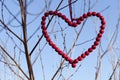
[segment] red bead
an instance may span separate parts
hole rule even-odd
[[[69,21],[69,19],[67,18],[65,18],[65,22],[68,23]]]
[[[49,12],[46,12],[44,15],[46,18],[49,14]]]
[[[105,29],[105,25],[103,25],[102,24],[101,29]]]
[[[90,12],[88,12],[87,15],[90,16],[93,14]]]
[[[103,25],[107,24],[106,23],[105,20],[102,20],[101,23]]]
[[[99,13],[96,14],[97,17],[101,17],[101,14]]]
[[[74,24],[70,21],[68,21],[68,25],[71,26]]]
[[[49,35],[48,34],[44,34],[44,35],[48,41],[49,38]]]
[[[49,43],[51,40],[49,37],[49,35],[45,36],[48,37],[46,39]]]
[[[92,15],[95,16],[96,16],[96,12],[92,12]]]
[[[74,22],[73,25],[75,27],[77,27],[78,24]]]
[[[66,16],[64,15],[61,16],[62,19],[66,19]]]
[[[104,29],[100,29],[102,30],[98,31],[102,34],[104,33]]]
[[[58,48],[56,48],[55,51],[59,53],[60,53],[61,50]]]
[[[82,59],[82,57],[80,56],[77,58],[80,62]]]
[[[42,30],[42,32],[44,35],[48,33],[47,32],[46,30]]]
[[[84,19],[85,18],[81,17],[77,20],[83,21]]]
[[[100,33],[99,32],[98,37],[102,37],[102,33]]]
[[[69,58],[68,59],[70,60],[68,60],[71,65],[73,62],[73,60]]]
[[[55,48],[54,49],[58,47],[53,43],[51,46],[53,47],[51,48]]]
[[[47,22],[43,21],[42,20],[41,25],[45,25],[46,23]]]
[[[102,16],[100,16],[100,20],[104,20],[104,17]]]
[[[53,43],[50,39],[49,44],[49,45],[53,45]]]
[[[83,17],[86,18],[88,17],[87,14],[83,14]]]
[[[61,56],[66,59],[68,57],[66,56],[68,55],[64,54]]]
[[[51,16],[54,12],[53,11],[49,11],[49,13]]]
[[[58,13],[58,16],[61,17],[62,17],[62,13]]]
[[[77,24],[81,24],[81,20],[77,20]]]
[[[86,57],[87,56],[91,53],[87,51],[85,53]]]
[[[96,41],[100,41],[101,39],[102,38],[98,37],[97,36]]]
[[[81,57],[84,58],[87,56],[84,54],[82,54]]]
[[[76,66],[76,64],[72,64],[72,67],[75,68]]]
[[[63,51],[60,51],[59,54],[62,55],[64,54]]]
[[[67,55],[66,60],[67,61],[71,60],[70,59]]]
[[[96,49],[96,45],[92,45],[92,49]]]
[[[96,47],[99,43],[99,41],[95,41],[94,44]]]
[[[44,26],[40,27],[44,30],[46,30],[46,26]]]
[[[89,48],[88,51],[91,52],[94,50],[91,48]]]
[[[44,17],[43,15],[42,20],[45,21],[46,19],[45,15]]]
[[[79,61],[80,60],[76,59],[72,62],[74,63],[78,63]]]
[[[60,53],[62,53],[61,49],[60,51],[57,51],[58,49],[55,51],[58,52],[59,55],[63,55]]]
[[[56,11],[53,13],[56,15],[58,15],[58,12]]]

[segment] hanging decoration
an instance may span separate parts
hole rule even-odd
[[[42,32],[44,36],[46,39],[46,40],[53,49],[61,56],[72,65],[73,68],[75,68],[77,63],[81,61],[92,52],[94,52],[92,51],[96,49],[96,48],[99,44],[101,39],[104,32],[106,22],[105,21],[103,16],[99,13],[95,12],[91,12],[85,13],[81,16],[75,21],[71,20],[73,19],[72,16],[70,21],[66,16],[61,13],[57,11],[47,11],[49,12],[45,12],[43,17],[42,18],[41,24],[42,26],[41,25],[42,31]],[[86,19],[92,16],[97,17],[100,19],[101,23],[99,33],[98,33],[96,38],[94,42],[91,46],[91,47],[86,50],[85,52],[80,55],[75,59],[72,59],[64,52],[53,42],[48,33],[46,23],[46,18],[49,16],[57,16],[63,20],[66,22],[64,23],[66,23],[70,26],[74,28],[78,27],[78,25],[79,25]]]

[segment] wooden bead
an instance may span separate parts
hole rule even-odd
[[[77,59],[80,61],[82,61],[82,57],[80,55]]]
[[[92,12],[92,15],[95,16],[96,16],[96,12]]]
[[[87,56],[91,53],[88,51],[86,51],[85,54]]]
[[[92,15],[92,12],[88,12],[87,15],[90,16]]]

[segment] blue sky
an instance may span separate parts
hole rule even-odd
[[[101,50],[101,54],[105,51],[116,28],[115,29],[117,22],[118,18],[120,15],[120,0],[90,0],[91,4],[91,5],[95,4],[95,6],[89,11],[94,11],[99,12],[105,17],[106,23],[106,27],[105,32],[102,38],[101,44],[103,49],[103,52]],[[60,0],[46,0],[48,5],[50,1],[51,1],[51,3],[49,7],[45,8],[45,0],[33,0],[29,5],[27,8],[27,13],[28,11],[27,17],[28,29],[27,27],[28,38],[37,30],[35,35],[29,40],[28,44],[29,48],[29,52],[30,52],[37,41],[38,37],[42,35],[42,31],[40,27],[41,18],[46,11],[49,10],[55,10],[60,1]],[[82,65],[79,69],[70,80],[94,80],[95,78],[95,74],[96,70],[95,67],[97,66],[97,62],[99,47],[97,47],[97,49],[92,52],[90,56],[89,56],[81,62],[77,64],[77,68],[71,68],[71,66],[68,68],[64,68],[63,71],[63,76],[67,78],[73,73],[74,73],[80,64]],[[41,54],[44,67],[45,76],[46,76],[45,80],[50,80],[56,71],[59,65],[61,60],[61,56],[60,56],[47,44],[41,53],[39,51],[43,46],[46,42],[45,38],[43,38],[37,48],[34,52],[31,58],[32,62],[37,57],[39,53]],[[98,32],[99,28],[100,22],[96,17],[89,17],[79,37],[77,44],[79,44],[85,41],[93,38],[96,37],[96,29]],[[67,52],[71,47],[71,43],[74,41],[75,37],[75,29],[71,27],[67,27],[69,26],[61,19],[55,16],[49,26],[48,31],[50,32],[54,26],[54,30],[60,30],[60,26],[64,29],[66,27],[68,28],[63,32],[64,36],[66,33],[66,42]],[[116,60],[120,57],[119,50],[113,49],[108,52],[108,53],[102,60],[102,65],[101,72],[100,76],[98,80],[108,80],[108,79],[112,72],[112,67],[110,62],[111,60],[111,55],[114,55]],[[22,68],[27,72],[27,68],[24,53],[20,52],[19,53],[19,49],[15,48],[15,53],[14,52],[13,50],[15,45],[11,39],[7,35],[5,30],[3,30],[0,34],[0,38],[4,43],[7,42],[7,46],[6,44],[8,52],[10,52],[12,57],[16,53],[16,59],[17,61],[19,55],[20,57],[20,63]],[[80,17],[84,12],[84,0],[78,0],[73,6],[73,13],[74,17]],[[75,58],[90,47],[93,42],[93,40],[85,44],[78,46],[73,49],[71,58]],[[15,0],[5,0],[5,3],[12,13],[12,14],[16,14],[19,13],[20,8],[18,2]],[[33,66],[35,75],[35,80],[43,80],[42,67],[41,69],[40,57]],[[52,40],[63,50],[63,40],[61,35],[61,31],[56,33],[52,33],[51,36]],[[14,20],[14,21],[7,25],[13,30],[13,31],[21,37],[23,36],[22,33],[22,29],[20,25],[17,21]],[[3,63],[0,63],[0,76],[1,80],[5,79],[5,75],[3,71],[8,70],[9,75],[6,75],[6,80],[13,80],[12,75],[13,75],[7,67],[3,68]],[[6,24],[12,19],[12,17],[4,7],[4,20]],[[61,10],[60,11],[60,12],[70,18],[69,12],[69,8],[67,7]],[[120,37],[117,37],[117,39],[114,45],[113,44],[113,48],[119,48],[120,50],[120,45],[119,40],[120,42]],[[24,49],[19,40],[14,37],[13,35],[8,32],[14,39],[16,43],[16,44],[20,46],[22,50]],[[68,4],[68,0],[64,0],[60,7],[61,8],[66,5]],[[87,12],[88,10],[88,2],[89,0],[86,0],[85,12]],[[17,17],[17,18],[21,23],[21,18],[20,13]],[[78,32],[81,27],[81,25],[79,25],[76,29]],[[0,40],[0,45],[2,45],[3,46],[1,41]],[[2,17],[0,14],[0,19],[2,19]],[[120,36],[120,33],[118,33],[118,36]],[[0,29],[2,29],[1,26]],[[0,13],[1,15],[1,10]],[[16,76],[15,79],[16,80]]]

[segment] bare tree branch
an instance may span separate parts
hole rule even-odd
[[[6,29],[10,32],[17,38],[22,42],[24,41],[15,33],[3,22],[0,18],[0,22],[3,26],[5,30]]]
[[[21,68],[17,63],[9,54],[4,48],[0,45],[1,50],[13,61],[18,68],[24,75],[28,80],[29,78],[28,77]]]
[[[26,1],[20,0],[19,2],[21,10],[22,21],[23,31],[24,43],[23,42],[25,51],[27,64],[28,67],[30,80],[34,80],[34,75],[32,65],[30,58],[28,49],[27,36],[27,31],[26,18],[26,10],[27,4],[26,6]],[[24,4],[25,4],[25,5],[24,6]]]

